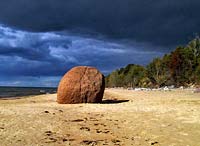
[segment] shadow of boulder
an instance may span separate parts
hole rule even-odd
[[[117,104],[127,102],[129,102],[129,100],[121,100],[113,99],[115,100],[109,99],[108,100],[104,100],[100,103],[103,104]]]

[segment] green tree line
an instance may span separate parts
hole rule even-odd
[[[181,47],[177,47],[175,50],[168,54],[166,54],[162,57],[153,59],[147,66],[143,66],[132,64],[130,64],[123,68],[114,71],[106,77],[106,86],[109,87],[158,87],[169,86],[173,85],[177,87],[182,86],[200,85],[200,38],[196,36],[196,38],[189,42],[187,46]]]

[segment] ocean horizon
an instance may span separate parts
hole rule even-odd
[[[0,98],[7,98],[25,96],[37,95],[46,94],[52,94],[57,92],[57,88],[55,87],[30,87],[14,86],[0,86]]]

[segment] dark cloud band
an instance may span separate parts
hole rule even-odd
[[[0,1],[0,21],[10,25],[19,27],[23,29],[27,29],[35,31],[43,31],[68,30],[81,28],[82,29],[87,29],[98,32],[113,38],[124,38],[133,39],[137,41],[146,42],[158,45],[169,46],[186,43],[194,34],[200,32],[200,26],[199,12],[200,1],[198,0],[156,0],[147,0],[143,1],[139,0],[83,0],[61,0],[57,1],[53,0],[47,0],[43,1],[39,0],[20,0],[16,1],[12,0],[8,0],[4,1]]]
[[[104,74],[108,73],[114,69],[125,65],[132,62],[140,64],[146,64],[155,56],[160,56],[165,52],[157,52],[152,49],[148,50],[149,51],[143,49],[146,48],[147,44],[133,43],[129,44],[127,41],[121,42],[108,40],[105,38],[100,38],[102,39],[86,36],[81,36],[75,35],[65,32],[50,32],[38,33],[18,30],[8,27],[0,25],[0,60],[1,58],[0,67],[0,75],[20,76],[60,76],[64,74],[67,70],[74,66],[81,65],[86,65],[98,67]],[[153,45],[151,48],[155,48]]]

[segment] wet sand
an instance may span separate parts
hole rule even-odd
[[[0,145],[5,146],[16,146],[29,145],[48,146],[66,146],[70,145],[74,146],[85,145],[106,145],[111,146],[115,145],[124,146],[149,146],[153,145],[166,146],[196,146],[200,145],[200,94],[185,90],[167,91],[132,91],[117,89],[107,89],[105,92],[104,100],[102,104],[86,104],[64,105],[60,105],[56,103],[56,94],[34,96],[18,99],[8,99],[0,100]]]

